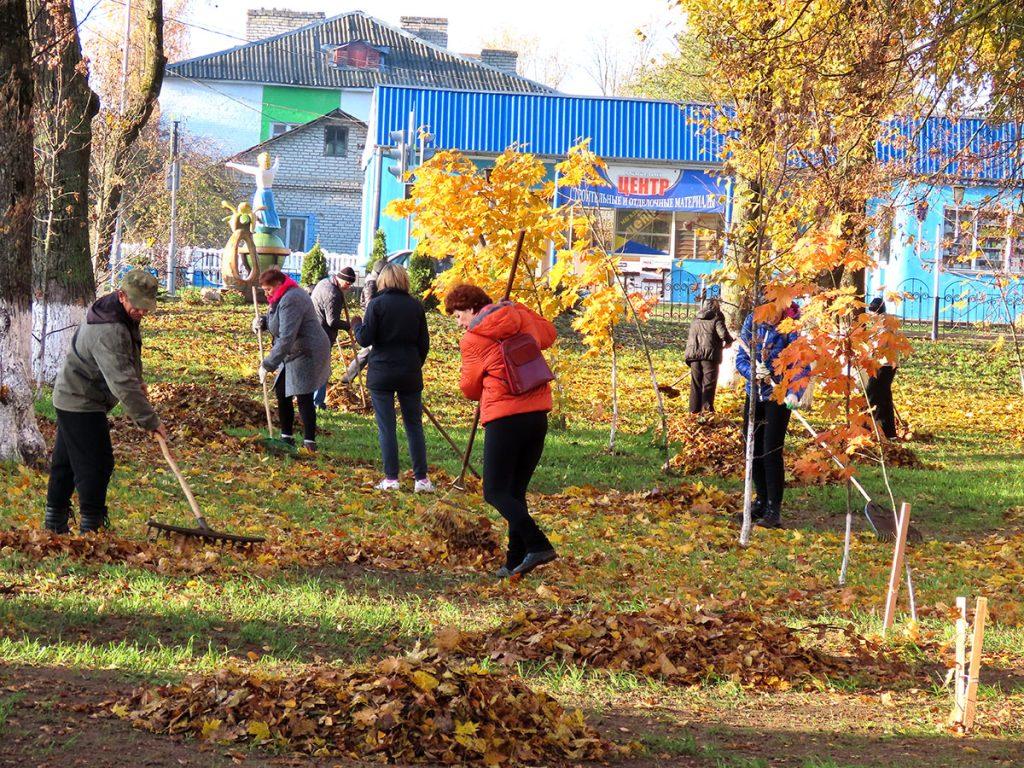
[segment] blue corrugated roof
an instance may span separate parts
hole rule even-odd
[[[591,150],[606,160],[668,162],[682,164],[719,165],[724,141],[722,136],[706,127],[713,108],[706,105],[619,98],[450,90],[397,86],[377,87],[370,122],[370,137],[379,145],[389,145],[388,133],[407,127],[409,112],[414,110],[417,124],[430,126],[436,148],[494,155],[517,143],[530,152],[546,156],[561,156],[582,138],[591,138]],[[1022,178],[1021,131],[1015,124],[990,125],[976,118],[954,121],[944,118],[893,121],[876,146],[880,161],[908,164],[908,172],[919,175],[948,174],[991,180]]]

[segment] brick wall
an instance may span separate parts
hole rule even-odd
[[[401,16],[400,21],[401,28],[421,39],[443,48],[448,48],[448,19],[443,17],[425,17]]]
[[[313,12],[295,11],[283,9],[249,9],[247,13],[246,36],[248,41],[258,40],[287,32],[325,18],[325,12]]]
[[[362,208],[363,176],[361,158],[367,135],[367,126],[359,121],[329,118],[298,129],[275,140],[265,147],[272,157],[281,156],[280,169],[273,185],[278,216],[315,216],[315,233],[324,249],[341,253],[355,253],[359,244]],[[349,129],[347,151],[345,157],[329,157],[324,154],[325,130],[328,125],[344,125]],[[248,177],[239,174],[238,200],[251,198],[254,188]],[[255,165],[257,151],[238,156],[239,162]]]
[[[517,74],[517,70],[518,52],[509,50],[495,49],[482,49],[480,53],[480,58],[481,62],[488,65],[510,74]]]

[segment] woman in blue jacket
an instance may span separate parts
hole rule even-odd
[[[783,447],[792,409],[798,407],[802,389],[791,388],[782,404],[773,399],[775,361],[784,349],[797,338],[797,333],[782,333],[776,328],[786,314],[781,310],[771,322],[753,324],[753,313],[747,316],[740,333],[740,342],[736,360],[736,368],[746,382],[746,399],[743,412],[743,439],[746,444],[752,377],[756,388],[754,439],[753,480],[756,495],[752,507],[752,517],[758,525],[769,528],[781,528],[781,509],[785,485]],[[750,353],[754,348],[755,337],[757,359],[752,363]]]

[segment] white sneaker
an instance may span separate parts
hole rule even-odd
[[[376,489],[384,491],[395,491],[400,490],[400,483],[398,480],[385,478],[375,485]]]
[[[419,493],[433,493],[436,489],[428,477],[427,479],[417,480],[415,482],[414,492]]]

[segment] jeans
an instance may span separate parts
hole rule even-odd
[[[894,440],[897,436],[894,405],[892,397],[892,386],[896,371],[896,367],[886,365],[880,367],[875,376],[869,379],[866,386],[866,395],[869,403],[872,407],[879,429],[884,436]]]
[[[399,479],[399,464],[396,428],[395,397],[397,397],[406,434],[414,476],[418,480],[426,479],[428,474],[426,454],[425,438],[422,423],[422,392],[398,392],[379,390],[369,390],[378,430],[379,444],[383,462],[385,477],[389,479]]]
[[[57,428],[55,444],[52,455],[46,505],[59,509],[70,507],[71,498],[74,491],[78,492],[79,504],[84,517],[105,515],[107,490],[115,465],[107,413],[97,412],[82,413],[57,410]]]
[[[294,430],[295,410],[292,397],[286,396],[285,379],[285,373],[283,369],[275,384],[275,393],[277,398],[282,435],[292,435]],[[313,393],[295,395],[304,430],[304,441],[316,443],[316,412]]]
[[[483,489],[485,501],[497,510],[509,525],[509,543],[506,555],[506,567],[511,570],[520,564],[527,553],[551,550],[552,546],[529,512],[526,497],[527,488],[542,455],[548,425],[546,412],[530,412],[499,418],[486,424],[484,444]]]
[[[695,360],[690,363],[691,381],[689,407],[690,413],[698,413],[703,410],[714,411],[714,401],[716,392],[719,364],[712,361],[702,360]]]
[[[763,402],[757,402],[755,408],[753,479],[757,497],[760,501],[780,510],[785,487],[783,448],[791,412],[785,405],[770,400]],[[744,406],[743,439],[745,446],[747,433],[749,396]]]

